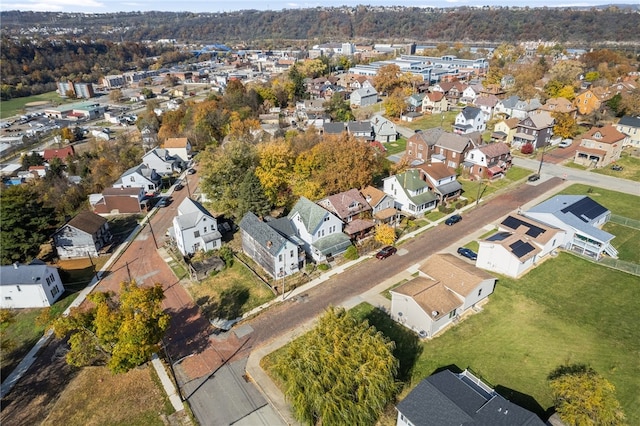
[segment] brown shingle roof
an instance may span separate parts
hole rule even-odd
[[[437,181],[455,175],[455,171],[447,167],[444,163],[438,162],[433,162],[426,164],[422,164],[417,166],[434,180]]]
[[[510,153],[510,149],[506,144],[499,142],[493,143],[485,145],[479,146],[479,150],[485,154],[489,159],[498,157],[502,155]]]
[[[595,141],[604,143],[611,144],[618,142],[625,138],[625,135],[617,130],[613,125],[608,125],[603,127],[594,127],[587,132],[587,133],[583,135],[583,139],[587,139]]]
[[[347,191],[332,195],[318,202],[322,206],[335,213],[342,219],[349,217],[364,211],[371,210],[371,208],[359,191],[355,189],[351,189]]]
[[[188,140],[185,136],[184,138],[170,138],[165,141],[164,146],[166,148],[184,148],[187,146]]]
[[[382,191],[372,186],[368,186],[360,191],[361,193],[370,206],[374,207],[383,199],[386,194]]]
[[[92,234],[96,233],[107,221],[105,218],[94,213],[87,211],[83,211],[70,220],[67,224],[85,232]]]
[[[464,297],[477,288],[480,283],[485,280],[494,278],[486,272],[451,254],[436,254],[427,259],[418,269],[425,274],[439,281],[458,294]]]
[[[419,276],[399,286],[391,291],[411,297],[434,321],[447,314],[453,310],[461,306],[462,302],[453,292],[440,282],[432,280],[426,277]]]

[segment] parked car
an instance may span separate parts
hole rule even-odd
[[[156,207],[160,208],[168,206],[171,202],[171,198],[169,197],[163,197],[156,203]]]
[[[187,173],[190,175],[195,174],[196,172],[196,170],[192,168],[188,169]]]
[[[392,246],[387,246],[383,248],[376,254],[376,258],[381,260],[391,256],[397,252],[396,248]]]
[[[446,219],[445,224],[449,226],[451,226],[461,221],[462,220],[462,216],[458,214],[455,214]]]
[[[540,179],[540,175],[538,174],[534,174],[530,176],[529,175],[528,180],[530,182],[534,182]]]
[[[568,147],[572,145],[572,140],[570,139],[563,139],[558,145],[559,148],[564,148]]]
[[[174,189],[174,190],[178,191],[183,189],[184,187],[184,185],[180,182],[179,182],[175,184]]]
[[[476,253],[470,249],[464,247],[460,247],[456,250],[458,254],[471,260],[477,260],[477,253]]]

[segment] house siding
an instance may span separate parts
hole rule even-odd
[[[40,308],[50,306],[61,297],[65,290],[56,268],[47,267],[42,277],[36,277],[39,278],[37,282],[13,283],[9,284],[5,282],[0,283],[0,308],[7,309]],[[19,268],[28,268],[30,265],[20,265]],[[12,268],[15,266],[11,265],[1,267],[4,268]],[[53,277],[52,281],[49,277]]]

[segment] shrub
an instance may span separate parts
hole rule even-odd
[[[224,261],[227,268],[229,268],[234,265],[232,264],[234,263],[233,250],[227,245],[220,247],[218,254],[220,258]]]
[[[534,148],[532,144],[528,143],[525,143],[521,148],[521,153],[526,155],[531,154],[534,152]]]
[[[344,254],[344,258],[348,260],[354,260],[358,259],[359,255],[357,250],[355,246],[351,245],[346,250]]]
[[[318,265],[318,270],[322,271],[326,271],[330,269],[330,265],[323,263]]]

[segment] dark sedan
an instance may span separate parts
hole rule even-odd
[[[446,219],[445,224],[451,226],[461,221],[463,217],[458,214],[455,214]]]
[[[477,260],[477,253],[476,253],[472,250],[468,248],[462,247],[460,247],[456,250],[458,254],[471,260]]]
[[[397,252],[396,248],[392,246],[387,246],[383,248],[376,254],[376,259],[386,259],[386,258],[391,256]]]

